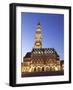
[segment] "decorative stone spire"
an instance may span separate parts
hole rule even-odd
[[[42,40],[41,27],[40,22],[38,22],[36,29],[35,39],[35,43],[34,48],[42,48]]]

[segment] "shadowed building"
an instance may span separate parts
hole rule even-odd
[[[28,72],[34,73],[35,71],[36,75],[37,77],[37,73],[40,72],[45,72],[43,73],[47,72],[51,72],[64,71],[64,61],[62,60],[60,60],[60,58],[55,49],[53,48],[42,48],[42,39],[41,28],[40,21],[37,25],[36,29],[35,40],[34,47],[31,52],[27,52],[27,53],[23,58],[23,62],[21,64],[21,68],[22,74],[24,73],[24,74]],[[22,76],[26,76],[24,75],[22,75]]]

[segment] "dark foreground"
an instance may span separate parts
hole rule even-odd
[[[22,73],[21,77],[22,76],[23,77],[27,77],[40,76],[55,76],[64,75],[64,71],[51,71],[49,72],[32,72]]]

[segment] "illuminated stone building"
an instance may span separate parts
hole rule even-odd
[[[34,47],[31,52],[27,52],[27,54],[23,57],[23,61],[21,65],[21,69],[22,73],[29,72],[51,72],[54,71],[52,72],[59,71],[63,71],[64,69],[64,61],[62,60],[60,60],[60,58],[55,49],[53,48],[42,48],[42,39],[41,28],[40,21],[37,25],[36,29],[35,40]]]

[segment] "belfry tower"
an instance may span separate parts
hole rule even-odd
[[[35,43],[34,48],[38,48],[36,49],[41,48],[42,48],[42,40],[41,27],[40,22],[38,22],[36,29],[35,39]]]

